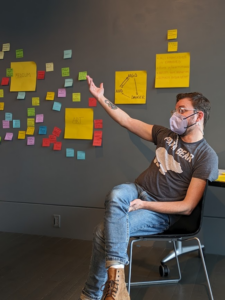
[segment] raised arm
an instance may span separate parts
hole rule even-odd
[[[100,87],[96,87],[94,83],[92,78],[89,76],[87,76],[87,80],[91,94],[94,96],[106,111],[113,119],[114,120],[122,126],[134,133],[145,140],[152,141],[152,129],[153,125],[148,124],[138,120],[132,118],[126,113],[111,102],[104,96],[104,90],[103,83],[100,84]]]

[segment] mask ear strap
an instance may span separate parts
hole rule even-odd
[[[199,112],[196,112],[190,115],[183,119],[186,119],[198,113]]]

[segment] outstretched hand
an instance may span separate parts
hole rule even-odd
[[[92,95],[97,99],[98,99],[102,96],[104,95],[104,90],[103,83],[100,84],[100,87],[96,87],[94,83],[92,78],[91,77],[87,75],[87,80],[89,87],[89,89]]]
[[[139,209],[143,209],[143,202],[145,202],[139,199],[136,199],[130,202],[129,212],[132,211],[138,210]]]

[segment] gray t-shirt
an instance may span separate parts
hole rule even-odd
[[[209,145],[204,138],[197,142],[191,143],[183,142],[180,136],[165,127],[154,125],[152,133],[153,141],[156,146],[156,155],[149,167],[134,181],[139,185],[156,201],[180,201],[184,199],[192,177],[209,180],[212,181],[218,178],[218,158],[216,153]]]

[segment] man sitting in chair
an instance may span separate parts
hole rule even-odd
[[[93,79],[87,76],[90,91],[110,116],[119,124],[145,140],[152,142],[156,145],[155,157],[148,168],[132,183],[127,183],[116,186],[106,197],[104,222],[98,225],[95,231],[92,254],[88,278],[79,299],[108,300],[130,300],[126,287],[124,276],[124,265],[128,264],[127,248],[130,236],[142,236],[160,233],[166,230],[179,219],[179,215],[190,215],[202,197],[207,180],[214,181],[218,176],[218,159],[216,154],[203,137],[204,126],[209,118],[210,106],[210,101],[199,92],[178,94],[175,108],[170,119],[170,129],[157,125],[150,125],[132,118],[122,110],[105,98],[103,84],[98,87],[94,84]]]

